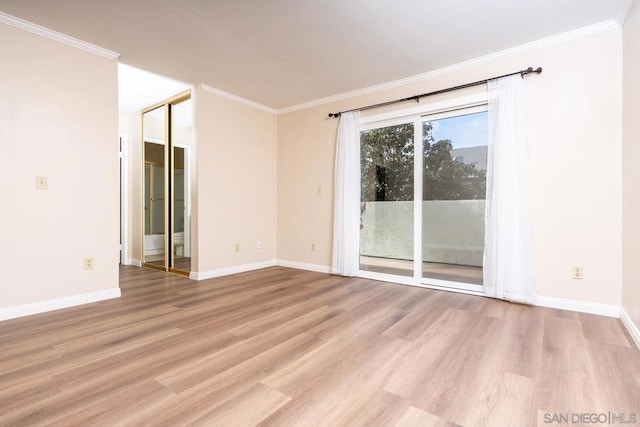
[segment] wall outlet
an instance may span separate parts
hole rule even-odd
[[[582,266],[573,266],[572,269],[572,278],[575,279],[582,280],[583,278],[583,270]]]
[[[94,258],[92,257],[85,257],[84,260],[84,268],[85,270],[89,270],[94,268]]]
[[[36,189],[47,189],[48,187],[48,180],[46,176],[36,176]]]
[[[234,251],[236,252],[240,252],[240,244],[238,243],[236,243],[234,247]]]
[[[315,243],[311,243],[311,252],[315,252],[316,251],[316,247]]]
[[[263,244],[261,240],[258,240],[256,244],[257,249],[261,250],[263,248]]]

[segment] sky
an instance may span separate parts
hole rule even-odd
[[[471,147],[483,145],[487,145],[488,135],[488,129],[487,112],[482,112],[432,121],[433,129],[433,137],[436,142],[443,139],[451,139],[454,149],[459,148]]]

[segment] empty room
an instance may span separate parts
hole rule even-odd
[[[632,0],[286,1],[154,0],[150,1],[0,0],[0,176],[4,184],[0,241],[0,426],[515,426],[640,425],[640,268],[640,114],[640,4]]]

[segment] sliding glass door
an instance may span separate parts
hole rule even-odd
[[[482,267],[484,248],[484,217],[486,186],[487,142],[488,138],[486,106],[481,105],[428,115],[416,115],[392,122],[370,123],[361,127],[361,193],[360,269],[365,275],[382,274],[398,276],[402,282],[459,288],[478,291],[482,289]]]
[[[363,270],[405,276],[413,276],[414,246],[414,126],[411,122],[403,124],[366,130],[361,133],[361,202],[360,269]]]
[[[164,269],[167,261],[165,252],[166,242],[166,218],[165,209],[167,190],[166,164],[167,164],[165,131],[167,110],[165,104],[143,113],[143,141],[144,193],[143,204],[144,218],[144,234],[143,238],[144,256],[144,261],[147,265]]]
[[[482,268],[484,248],[484,217],[486,190],[487,134],[487,113],[483,111],[422,121],[423,136],[422,195],[421,199],[422,221],[422,276],[427,282],[444,281],[475,285],[482,285]]]

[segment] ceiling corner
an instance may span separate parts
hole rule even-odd
[[[278,110],[245,98],[236,95],[202,83],[198,87],[203,91],[210,94],[215,95],[234,102],[262,111],[275,115],[278,115]]]
[[[618,11],[616,15],[615,20],[620,26],[623,26],[626,18],[632,5],[633,1],[634,0],[622,0],[618,9]]]

